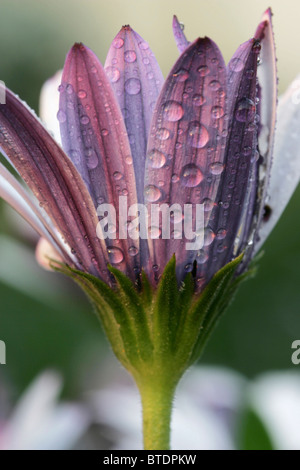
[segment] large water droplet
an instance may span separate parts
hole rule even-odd
[[[184,111],[180,103],[176,102],[177,101],[170,100],[163,104],[163,112],[166,119],[172,122],[175,122],[179,120],[183,117],[184,113]]]
[[[85,153],[86,157],[86,163],[88,168],[91,169],[95,169],[98,165],[99,161],[96,153],[94,149],[92,148],[88,148]]]
[[[215,162],[209,165],[209,167],[210,173],[214,175],[219,175],[223,172],[224,168],[224,165],[222,163],[218,162]]]
[[[60,109],[57,114],[57,118],[60,123],[62,123],[66,121],[66,113],[62,110]]]
[[[139,93],[141,89],[141,83],[139,79],[135,78],[131,78],[125,81],[125,88],[126,92],[130,95],[135,95]]]
[[[124,58],[127,63],[131,63],[136,61],[136,54],[134,50],[127,50],[124,55]]]
[[[203,177],[203,175],[200,170],[195,164],[191,163],[184,166],[181,173],[181,182],[183,186],[188,187],[195,187],[202,181]]]
[[[137,255],[138,253],[138,248],[134,246],[130,246],[132,247],[129,247],[128,252],[131,257],[132,255],[132,257]]]
[[[205,102],[205,98],[200,94],[195,94],[193,97],[192,102],[193,100],[193,105],[196,106],[200,106],[204,104]]]
[[[204,246],[210,246],[213,241],[215,237],[215,232],[214,234],[213,230],[208,227],[204,229]]]
[[[164,128],[161,128],[156,131],[156,135],[159,139],[163,141],[168,139],[170,137],[170,133],[168,129]]]
[[[251,100],[248,98],[242,98],[238,103],[237,108],[235,114],[236,119],[241,122],[245,122],[253,120],[256,110],[255,103]]]
[[[161,196],[161,191],[154,185],[150,185],[146,186],[144,191],[145,199],[149,202],[155,202],[159,200]]]
[[[124,255],[121,249],[117,247],[107,247],[107,251],[109,256],[109,259],[110,263],[114,264],[118,264],[122,262],[124,259]]]
[[[111,66],[105,68],[105,71],[108,78],[112,83],[114,83],[118,81],[120,77],[120,72],[118,68]]]
[[[113,45],[116,49],[121,49],[119,48],[123,47],[124,43],[124,40],[121,38],[115,38],[112,43]]]
[[[192,139],[191,146],[197,148],[202,148],[208,143],[209,139],[209,134],[207,130],[203,125],[196,121],[190,123],[188,130],[188,132]]]
[[[189,77],[189,73],[188,71],[184,69],[181,69],[174,73],[173,72],[173,76],[177,82],[182,82],[186,81]]]
[[[242,70],[244,66],[244,62],[239,58],[235,58],[231,60],[229,64],[229,69],[234,72],[238,72],[242,71]]]
[[[161,152],[155,149],[152,149],[148,154],[148,160],[149,166],[155,169],[157,169],[161,168],[165,165],[166,161],[165,155]]]

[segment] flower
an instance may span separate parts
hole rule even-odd
[[[1,164],[1,196],[16,208],[53,247],[63,261],[96,276],[110,284],[112,279],[106,267],[109,262],[135,280],[142,266],[155,286],[172,253],[176,254],[178,279],[182,280],[187,272],[193,271],[202,287],[210,280],[214,273],[242,251],[246,250],[245,269],[257,246],[261,245],[276,217],[272,215],[269,223],[264,224],[265,203],[270,172],[275,122],[276,90],[275,57],[270,10],[267,10],[253,38],[240,46],[226,68],[221,53],[215,44],[207,38],[188,43],[176,17],[173,22],[174,34],[181,54],[164,83],[160,69],[147,43],[128,26],[123,27],[112,43],[103,69],[96,56],[83,44],[75,44],[67,56],[60,87],[59,121],[64,153],[25,104],[7,89],[6,104],[0,105],[0,144],[4,153],[37,198],[39,205]],[[204,247],[200,250],[186,250],[182,239],[177,239],[174,231],[167,240],[160,237],[160,227],[156,227],[159,238],[144,240],[123,239],[117,236],[119,227],[114,227],[117,239],[102,240],[95,234],[98,221],[96,207],[103,202],[113,204],[119,217],[119,194],[126,195],[129,205],[146,203],[149,210],[152,204],[203,204],[205,213],[204,228]],[[275,149],[276,167],[283,161],[277,155],[283,144],[282,138]],[[300,172],[294,172],[293,179],[298,182]],[[274,212],[278,209],[275,199]],[[281,107],[287,112],[287,104]]]

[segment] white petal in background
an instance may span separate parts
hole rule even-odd
[[[268,192],[269,198],[267,202],[272,211],[268,220],[263,223],[259,233],[260,237],[260,241],[257,246],[256,251],[258,251],[276,224],[289,201],[298,185],[300,178],[300,74],[297,79],[293,82],[283,96],[280,98],[278,107],[273,159],[273,163],[271,173],[270,186]]]
[[[57,114],[59,107],[59,93],[58,88],[61,83],[62,71],[58,71],[56,74],[45,82],[41,90],[39,107],[40,113],[40,117],[43,122],[46,126],[48,130],[52,133],[57,142],[61,144],[60,131],[59,126],[59,122],[57,118]]]

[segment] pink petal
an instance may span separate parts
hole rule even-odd
[[[222,134],[224,130],[225,104],[225,65],[218,47],[208,38],[196,40],[180,57],[172,69],[166,81],[155,108],[148,147],[145,181],[145,195],[150,210],[151,203],[170,204],[178,203],[183,208],[184,204],[205,203],[207,209],[205,223],[207,225],[210,213],[214,204],[223,168],[224,148],[224,138]],[[148,265],[148,272],[153,280],[158,277],[172,254],[176,253],[178,277],[182,278],[185,272],[191,270],[196,252],[187,250],[185,244],[192,240],[181,239],[162,240],[149,240],[149,248],[152,262]]]
[[[149,47],[148,43],[140,36],[128,26],[124,26],[114,39],[110,47],[105,64],[105,70],[108,77],[114,90],[123,115],[124,120],[129,138],[133,160],[137,189],[138,201],[143,203],[143,196],[146,150],[153,110],[164,80],[161,71],[153,53]]]
[[[106,262],[107,258],[100,242],[96,237],[96,227],[98,220],[94,206],[87,190],[79,174],[69,159],[27,107],[11,92],[6,90],[6,105],[0,105],[0,146],[9,159],[37,198],[79,261],[81,269],[97,274],[109,282],[110,278],[106,269]]]
[[[59,115],[63,146],[84,179],[96,206],[105,203],[112,204],[116,210],[116,234],[118,234],[120,217],[119,210],[119,196],[126,196],[128,207],[137,202],[134,170],[128,138],[122,116],[113,91],[102,66],[93,52],[82,44],[75,44],[68,54],[63,72],[62,83],[60,90],[60,104]],[[107,247],[111,263],[116,264],[118,268],[127,273],[132,279],[136,277],[139,256],[130,256],[129,249],[133,246],[138,252],[138,240],[115,240],[107,239]],[[118,252],[118,256],[113,255]]]
[[[187,39],[185,35],[182,27],[178,20],[176,15],[174,15],[173,18],[173,25],[172,23],[173,28],[173,32],[177,47],[180,53],[184,52],[187,47],[188,47],[190,43]]]

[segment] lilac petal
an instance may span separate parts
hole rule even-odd
[[[92,201],[80,176],[69,159],[27,107],[10,91],[6,89],[6,105],[0,105],[0,146],[11,162],[37,198],[79,261],[81,268],[89,272],[96,273],[106,280],[110,279],[106,269],[107,258],[102,246],[96,235],[97,216]]]
[[[253,194],[252,177],[255,182],[255,166],[257,139],[256,108],[256,93],[257,54],[259,50],[259,44],[252,39],[239,47],[229,63],[227,69],[228,97],[228,121],[229,125],[226,149],[225,170],[222,175],[218,197],[218,205],[214,210],[209,225],[215,235],[215,239],[209,248],[207,257],[208,263],[198,267],[198,274],[200,278],[205,277],[205,283],[225,264],[231,260],[240,244],[239,240],[242,222],[247,223],[247,214],[253,212]],[[250,204],[250,208],[246,205]]]
[[[126,197],[128,207],[136,203],[136,188],[134,171],[128,138],[121,113],[113,91],[102,66],[94,53],[82,44],[75,44],[68,54],[63,72],[61,90],[59,116],[63,147],[81,174],[88,188],[96,206],[103,204],[112,204],[116,211],[116,226],[114,235],[118,236],[120,216],[119,211],[119,195]],[[128,238],[123,240],[112,240],[107,237],[107,247],[110,257],[111,263],[116,264],[118,268],[125,272],[133,279],[138,266],[138,256],[130,256],[129,248],[134,247],[134,252],[138,252],[138,240],[132,240]],[[125,231],[127,221],[123,224]]]
[[[265,209],[265,216],[262,221],[259,231],[259,241],[255,247],[255,252],[258,251],[276,224],[291,197],[299,183],[300,177],[300,135],[299,131],[300,113],[300,76],[298,76],[285,93],[279,100],[277,115],[277,124],[274,147],[274,158],[268,192],[268,198]]]
[[[42,87],[40,95],[39,107],[39,111],[40,117],[42,121],[45,125],[48,130],[54,135],[55,140],[59,143],[61,143],[61,139],[60,135],[59,124],[57,117],[57,113],[59,108],[59,95],[58,88],[61,82],[62,75],[62,71],[60,69],[56,74],[45,82]]]
[[[110,47],[105,64],[105,70],[108,77],[114,90],[123,115],[124,120],[129,138],[134,167],[137,190],[138,202],[142,203],[143,199],[145,163],[147,144],[152,116],[156,101],[161,90],[164,81],[162,73],[153,53],[146,42],[129,26],[124,26],[114,39]]]
[[[176,15],[174,15],[173,18],[173,25],[172,23],[173,28],[173,32],[177,47],[180,53],[184,52],[189,45],[190,43],[187,39],[185,35],[182,27],[179,21],[178,20]]]
[[[152,203],[180,204],[182,211],[184,204],[206,203],[206,225],[214,203],[223,169],[225,110],[225,91],[226,85],[224,61],[218,47],[208,38],[196,40],[180,57],[169,74],[159,98],[154,112],[147,152],[145,183],[145,195],[149,210]],[[177,234],[175,230],[170,240],[163,239],[149,240],[149,248],[152,262],[147,267],[148,273],[153,281],[158,278],[168,260],[175,252],[179,279],[190,269],[196,256],[194,250],[186,250],[185,243],[193,240],[176,239]],[[174,214],[173,223],[178,222],[178,214]]]

